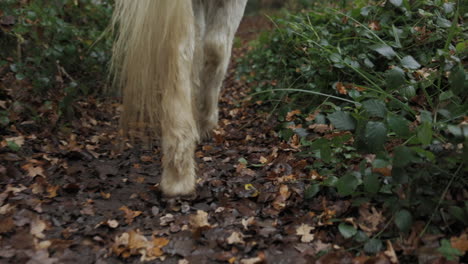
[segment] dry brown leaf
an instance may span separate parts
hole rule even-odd
[[[296,234],[300,236],[301,236],[301,242],[308,243],[314,240],[314,234],[311,234],[310,232],[315,229],[314,228],[306,224],[301,224],[296,230]]]
[[[250,217],[246,219],[242,219],[242,224],[244,228],[244,230],[248,230],[248,226],[249,226],[255,223],[255,217],[251,216],[253,217]]]
[[[354,89],[361,92],[366,90],[366,88],[359,86],[353,86],[353,90]]]
[[[102,198],[108,200],[106,199],[110,199],[111,195],[111,193],[106,193],[102,191],[100,193]]]
[[[0,234],[2,234],[7,233],[13,231],[16,226],[12,217],[13,216],[7,216],[9,217],[4,217],[0,218]]]
[[[299,110],[295,110],[288,112],[286,117],[286,121],[292,121],[294,118],[294,116],[301,114],[301,111]]]
[[[140,234],[138,230],[134,231],[126,232],[116,237],[114,243],[112,247],[112,251],[118,256],[125,258],[129,258],[130,256],[134,256],[141,255],[140,261],[151,261],[163,256],[162,248],[170,242],[165,238],[158,238],[154,237],[150,240],[141,234]]]
[[[309,175],[309,177],[313,180],[323,180],[324,178],[323,176],[319,174],[316,170],[312,170]]]
[[[372,171],[376,173],[378,173],[384,176],[389,177],[392,175],[392,168],[390,165],[389,167],[381,168],[373,168]]]
[[[45,178],[46,177],[44,173],[44,169],[43,168],[39,166],[35,166],[34,164],[30,163],[23,165],[22,167],[26,172],[27,170],[28,176],[33,177],[33,178],[37,176],[41,176]]]
[[[5,138],[4,142],[12,142],[16,144],[16,145],[20,147],[24,145],[25,140],[23,136],[16,136],[18,137],[13,137]]]
[[[318,124],[314,123],[309,126],[309,129],[313,130],[314,132],[323,134],[328,132],[332,131],[332,127],[330,125],[324,124]]]
[[[47,226],[45,222],[38,218],[35,218],[30,224],[30,234],[38,238],[43,238],[46,236],[42,233],[44,232]]]
[[[450,240],[452,247],[457,249],[461,251],[464,255],[468,250],[468,237],[467,233],[463,233],[460,237],[452,237]]]
[[[361,229],[365,232],[369,234],[371,234],[375,232],[380,230],[380,226],[385,220],[385,218],[381,212],[377,211],[378,210],[374,207],[369,208],[369,204],[364,204],[359,208],[359,212],[360,216],[358,220],[358,224]]]
[[[28,252],[28,255],[29,259],[27,263],[35,263],[48,264],[52,264],[59,263],[59,259],[55,258],[51,258],[49,254],[48,250],[43,249],[41,250],[40,250]]]
[[[109,220],[105,222],[107,223],[106,224],[111,228],[115,228],[114,229],[118,227],[119,226],[119,222],[116,220]]]
[[[323,241],[319,240],[317,242],[316,240],[313,244],[315,252],[317,252],[317,253],[321,251],[328,251],[332,248],[332,244],[328,243],[324,243]]]
[[[345,86],[342,82],[337,82],[335,87],[337,91],[339,94],[343,94],[343,95],[347,94],[347,90]]]
[[[47,188],[47,193],[49,193],[45,196],[48,198],[53,198],[57,196],[57,192],[59,188],[59,186],[55,186],[49,185]]]
[[[369,24],[369,28],[372,30],[376,31],[380,31],[381,29],[381,27],[379,21],[373,20],[375,21],[371,21]]]
[[[259,252],[257,255],[257,257],[246,259],[241,260],[240,263],[243,264],[255,264],[262,263],[266,262],[266,256],[264,252]]]
[[[150,156],[141,156],[140,159],[142,162],[152,162],[153,160],[154,159]]]
[[[208,213],[205,212],[201,210],[197,210],[197,213],[193,215],[190,215],[190,219],[189,222],[191,226],[195,229],[201,228],[204,227],[211,227],[211,226],[208,221]]]
[[[295,149],[297,149],[301,147],[300,139],[299,135],[295,134],[291,137],[290,142],[290,146]]]
[[[388,250],[384,251],[385,256],[387,256],[391,262],[392,263],[396,264],[399,263],[398,258],[392,244],[390,240],[387,240],[387,249]]]
[[[234,244],[245,244],[245,241],[243,239],[244,235],[240,233],[235,231],[226,239],[227,243],[231,245]]]
[[[126,220],[125,220],[127,224],[131,224],[133,222],[134,218],[142,214],[142,212],[140,211],[134,211],[130,209],[126,206],[122,206],[119,210],[123,211],[125,215],[124,216]]]
[[[10,204],[6,204],[0,207],[0,215],[5,215],[10,213],[17,207],[14,205]]]
[[[282,184],[280,187],[278,195],[272,203],[273,207],[278,210],[281,210],[285,208],[287,199],[290,197],[291,193],[289,189],[288,185]]]
[[[160,219],[160,225],[163,226],[167,226],[167,225],[175,220],[174,217],[175,216],[171,214],[167,214],[163,216]]]

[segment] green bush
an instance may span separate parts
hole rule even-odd
[[[302,155],[316,157],[316,162],[309,168],[327,177],[325,181],[312,181],[305,197],[311,198],[322,192],[352,197],[355,205],[371,201],[383,203],[394,215],[395,227],[405,232],[413,219],[426,219],[430,215],[432,221],[446,219],[451,224],[468,224],[468,202],[446,201],[447,190],[461,193],[467,185],[468,127],[465,120],[468,108],[466,91],[468,87],[466,64],[468,45],[468,32],[463,20],[466,16],[455,2],[435,0],[418,1],[394,0],[384,4],[352,9],[345,13],[327,8],[318,8],[313,11],[274,19],[277,29],[262,35],[252,45],[252,51],[243,58],[238,69],[241,78],[253,83],[253,96],[277,111],[280,121],[284,121],[278,129],[280,136],[287,140],[295,134],[301,137]],[[323,138],[313,127],[331,124],[337,130],[353,132]],[[296,119],[287,114],[298,108],[301,112]],[[360,153],[373,153],[367,161]],[[432,227],[439,232],[443,232],[442,227]]]
[[[111,39],[103,38],[97,42],[107,27],[112,11],[111,0],[59,0],[53,1],[39,0],[31,1],[1,0],[0,5],[0,18],[2,22],[0,34],[0,66],[9,66],[9,70],[14,72],[17,80],[24,80],[32,84],[34,93],[38,95],[44,95],[48,93],[58,93],[64,96],[61,100],[61,110],[69,113],[71,102],[79,95],[85,95],[100,89],[106,81],[107,67],[111,49]]]

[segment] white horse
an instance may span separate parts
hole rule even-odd
[[[145,126],[144,130],[151,135],[161,137],[163,173],[160,186],[164,194],[168,196],[188,195],[195,193],[196,173],[194,158],[195,146],[200,139],[209,136],[213,128],[217,126],[218,118],[218,99],[220,90],[229,62],[233,39],[243,14],[247,0],[117,0],[113,18],[113,25],[118,28],[118,35],[114,45],[113,56],[113,70],[116,76],[117,85],[122,88],[123,108],[121,123],[125,132]]]

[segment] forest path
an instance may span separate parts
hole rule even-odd
[[[99,100],[92,98],[77,103],[76,110],[80,117],[59,129],[53,127],[39,127],[27,122],[18,127],[21,136],[15,139],[21,146],[20,151],[9,151],[3,146],[1,155],[0,176],[0,263],[138,263],[142,260],[169,263],[311,263],[322,250],[332,249],[334,245],[343,245],[346,241],[340,236],[331,220],[350,211],[350,201],[332,200],[322,196],[306,201],[304,195],[310,180],[318,176],[307,167],[315,161],[311,158],[301,158],[294,154],[298,151],[298,141],[292,140],[288,143],[281,140],[274,131],[276,119],[268,119],[268,113],[262,113],[259,104],[247,100],[249,88],[244,82],[236,79],[236,60],[248,50],[248,44],[260,31],[272,27],[266,18],[246,17],[240,27],[230,66],[220,101],[220,127],[214,131],[214,138],[200,144],[195,154],[198,166],[198,182],[196,199],[171,202],[162,199],[158,186],[161,172],[159,147],[147,149],[124,142],[118,134],[118,103],[113,99]],[[335,260],[352,259],[352,254],[340,251],[327,255],[321,263],[331,263]],[[368,212],[367,217],[374,219],[380,216]],[[387,257],[382,255],[373,259],[387,261]]]

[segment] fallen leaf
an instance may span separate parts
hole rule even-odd
[[[288,112],[286,117],[286,121],[292,121],[294,118],[294,116],[301,114],[301,111],[299,110],[295,110]]]
[[[34,164],[30,163],[26,164],[21,167],[28,173],[28,176],[33,177],[33,178],[37,176],[41,176],[45,178],[46,177],[44,173],[44,169],[43,168],[39,166],[35,166]]]
[[[378,21],[374,20],[369,23],[369,28],[372,30],[376,31],[380,31],[381,29],[380,23]]]
[[[111,195],[111,193],[106,193],[102,191],[100,193],[102,198],[107,199],[105,200],[110,199]]]
[[[190,219],[189,222],[191,226],[195,229],[201,228],[204,227],[211,227],[211,226],[208,221],[208,213],[205,213],[207,212],[201,210],[197,210],[197,213],[193,215],[190,215]]]
[[[358,220],[358,224],[361,229],[368,234],[371,234],[375,232],[380,230],[380,225],[385,222],[385,218],[381,212],[377,211],[378,210],[374,207],[369,208],[369,204],[364,204],[359,208],[359,212],[360,216]]]
[[[130,209],[126,206],[122,206],[119,210],[123,211],[125,215],[124,216],[126,220],[125,220],[127,224],[131,224],[133,222],[134,218],[142,214],[142,212],[140,211],[134,211]]]
[[[7,216],[9,217],[4,217],[0,218],[0,234],[8,233],[9,232],[13,231],[16,226],[12,217],[13,216]]]
[[[170,214],[167,214],[163,216],[160,219],[160,225],[162,226],[166,226],[170,223],[174,221],[174,215]]]
[[[291,193],[288,187],[289,186],[284,184],[282,185],[281,185],[279,190],[278,195],[275,199],[272,204],[275,209],[280,210],[284,209],[286,206],[286,202],[289,197],[290,197]]]
[[[25,140],[23,136],[16,136],[18,137],[13,137],[5,138],[6,143],[7,142],[11,142],[15,143],[18,147],[20,147],[24,145]]]
[[[330,125],[324,124],[319,124],[315,123],[310,125],[309,124],[309,129],[313,130],[314,132],[322,134],[332,131],[332,127]]]
[[[239,262],[242,264],[253,264],[264,263],[266,258],[265,254],[263,252],[259,252],[257,257],[245,259],[243,259]]]
[[[301,236],[301,242],[308,243],[314,240],[314,235],[310,233],[314,228],[306,224],[301,224],[296,230],[296,234],[300,236]]]
[[[57,196],[57,192],[59,188],[59,186],[55,186],[49,185],[47,188],[47,193],[48,193],[45,197],[49,198],[53,198]]]
[[[120,235],[116,236],[115,241],[112,247],[112,251],[118,256],[125,258],[129,258],[131,256],[137,256],[141,254],[140,261],[151,261],[163,256],[164,252],[161,250],[170,242],[165,238],[160,238],[154,237],[150,240],[141,234],[140,234],[138,230],[135,231],[131,230],[131,231],[123,233]]]
[[[345,86],[342,82],[337,82],[335,86],[336,89],[339,94],[347,95],[345,94],[347,94],[347,90]]]
[[[27,251],[27,256],[28,254],[29,259],[27,263],[34,264],[52,264],[59,263],[59,259],[55,258],[50,258],[48,250],[42,249],[41,250],[33,251]]]
[[[150,156],[141,156],[140,159],[142,162],[153,162],[153,158]]]
[[[227,243],[231,245],[234,244],[245,244],[245,241],[243,239],[244,235],[240,233],[235,231],[226,239]]]
[[[115,229],[116,228],[120,225],[119,224],[117,220],[108,220],[106,223],[108,226]]]
[[[379,168],[373,168],[372,171],[376,173],[378,173],[384,176],[389,177],[392,175],[392,168],[390,165],[389,167]]]
[[[387,240],[387,249],[384,253],[389,259],[391,262],[392,263],[397,264],[395,263],[399,263],[398,258],[392,244],[390,240]]]
[[[461,251],[464,255],[468,250],[468,237],[467,233],[463,233],[460,237],[452,237],[450,240],[452,247],[457,249]]]
[[[250,217],[246,219],[242,219],[242,224],[244,228],[244,230],[248,230],[248,227],[253,224],[255,223],[255,217],[251,216],[253,217]]]
[[[45,222],[38,218],[35,218],[30,224],[30,234],[38,238],[43,238],[46,236],[42,233],[44,232],[47,226]]]

